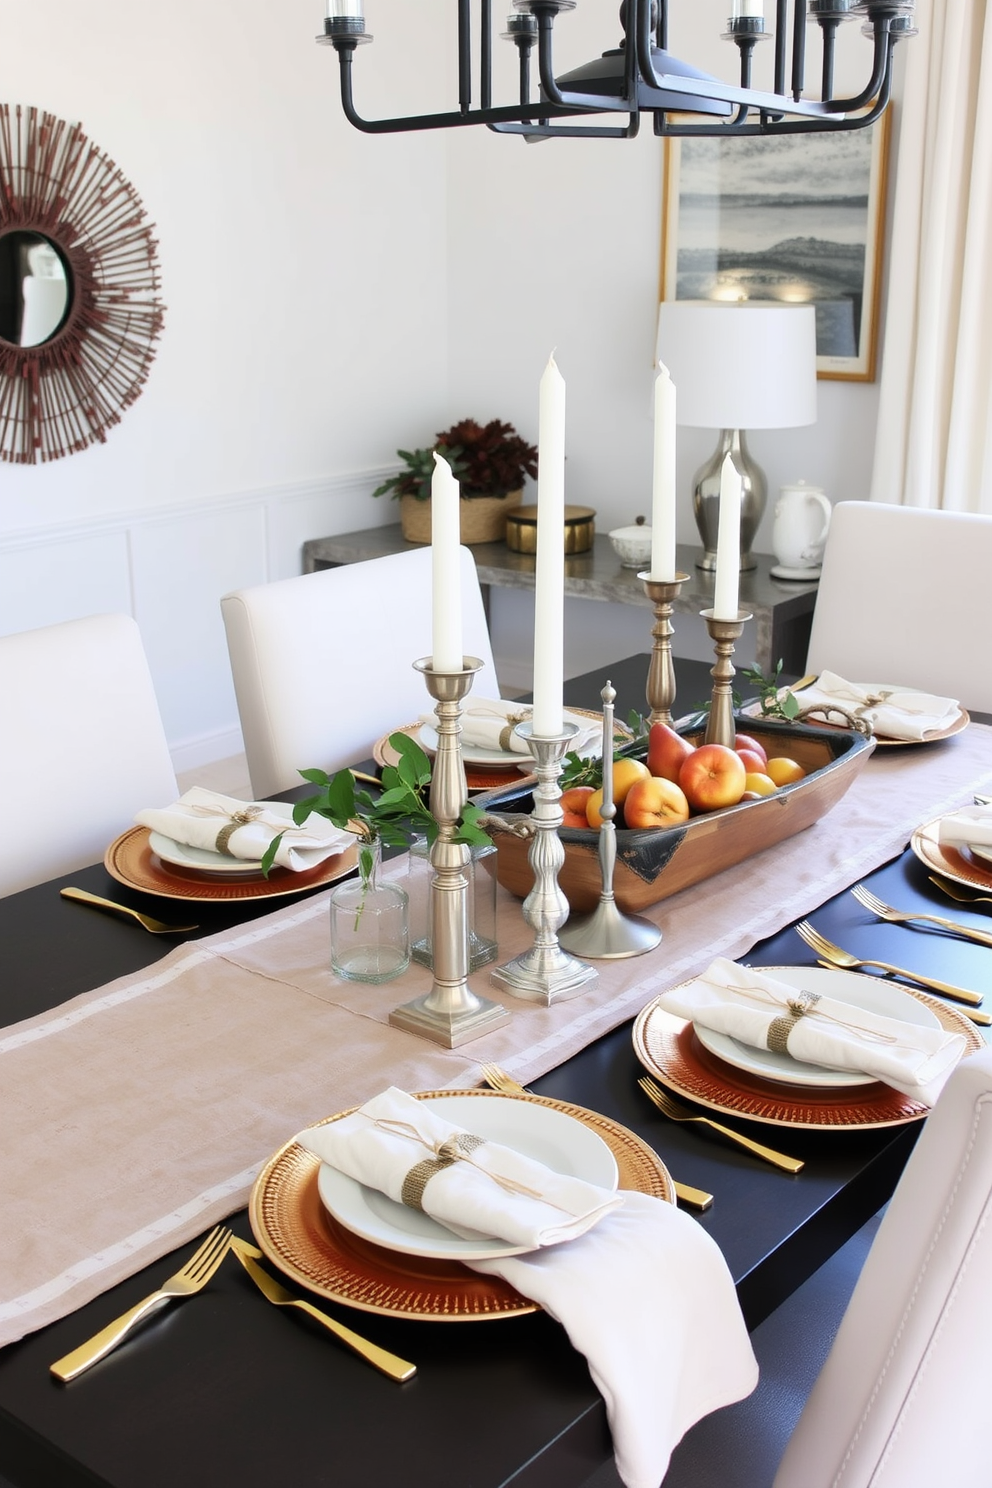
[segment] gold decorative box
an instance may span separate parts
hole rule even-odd
[[[564,509],[564,550],[567,555],[578,554],[592,549],[595,532],[595,510],[584,506],[566,505]],[[529,554],[536,554],[537,530],[537,505],[526,505],[517,508],[507,516],[506,529],[506,543],[512,551]]]

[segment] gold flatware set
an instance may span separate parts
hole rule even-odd
[[[924,986],[944,996],[952,998],[970,1005],[964,1011],[973,1021],[988,1026],[992,1021],[987,1013],[971,1013],[970,1008],[982,1003],[982,995],[969,989],[956,986],[879,960],[858,957],[840,948],[817,931],[809,922],[804,920],[799,922],[795,928],[800,937],[816,954],[825,963],[837,969],[853,969],[865,966],[873,966],[890,974]]]
[[[992,896],[972,893],[934,875],[929,875],[929,881],[949,897],[961,903],[967,904],[984,903],[992,903]]]
[[[796,1174],[804,1168],[804,1162],[756,1142],[733,1129],[711,1119],[695,1113],[670,1096],[668,1092],[654,1080],[647,1076],[638,1079],[638,1085],[656,1107],[670,1120],[681,1123],[699,1123],[715,1131],[753,1155],[790,1174]]]
[[[75,1349],[49,1366],[51,1374],[66,1384],[105,1357],[127,1338],[137,1325],[171,1300],[187,1298],[202,1290],[213,1277],[229,1250],[233,1252],[258,1289],[273,1305],[299,1309],[330,1332],[342,1343],[392,1380],[402,1383],[417,1374],[416,1365],[376,1345],[330,1317],[305,1299],[296,1297],[258,1263],[264,1258],[260,1249],[236,1236],[225,1226],[216,1226],[184,1265],[155,1292]]]
[[[163,922],[128,906],[106,899],[74,886],[67,886],[60,890],[61,897],[115,913],[134,920],[152,934],[177,934],[190,932],[199,928],[197,924],[179,925]]]
[[[942,916],[918,912],[901,912],[886,904],[862,885],[857,885],[851,891],[852,895],[867,909],[878,917],[891,923],[900,923],[922,921],[935,924],[945,929],[954,935],[973,940],[988,947],[992,947],[992,933],[970,928]]]

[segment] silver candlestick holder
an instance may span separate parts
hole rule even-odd
[[[736,673],[731,658],[735,648],[734,644],[741,634],[745,623],[752,619],[752,613],[739,611],[735,620],[717,619],[713,609],[700,612],[715,646],[716,662],[710,673],[714,679],[708,720],[705,735],[705,743],[718,743],[733,748],[736,734],[733,706],[732,680]]]
[[[536,759],[535,770],[538,782],[534,792],[534,808],[531,820],[535,829],[529,849],[529,861],[534,874],[534,885],[523,904],[523,916],[536,933],[532,947],[491,973],[492,980],[520,999],[548,1005],[571,998],[599,977],[597,971],[565,952],[559,944],[557,932],[568,916],[569,904],[557,881],[564,858],[564,848],[558,833],[563,817],[559,779],[562,759],[579,726],[566,723],[560,735],[544,739],[533,734],[530,722],[517,725],[515,732],[527,743]]]
[[[671,638],[674,633],[671,616],[682,586],[691,576],[680,572],[671,580],[655,580],[647,572],[638,574],[654,607],[655,623],[652,629],[653,645],[646,689],[646,697],[650,708],[649,723],[661,722],[672,726],[672,709],[676,694],[676,681],[672,655]]]
[[[451,1049],[506,1025],[512,1015],[500,1004],[479,997],[469,989],[468,846],[453,840],[468,791],[460,747],[462,699],[469,693],[475,673],[484,665],[477,657],[464,657],[462,671],[436,673],[429,658],[415,662],[436,705],[438,742],[432,774],[430,808],[439,828],[430,853],[433,876],[430,889],[434,983],[429,993],[391,1010],[389,1023]]]
[[[598,853],[602,879],[602,892],[596,909],[589,915],[569,919],[559,936],[559,943],[567,951],[596,959],[620,959],[643,954],[656,948],[662,939],[662,931],[646,918],[623,915],[616,903],[613,888],[616,854],[615,804],[613,790],[613,728],[615,691],[608,680],[601,693],[603,704],[603,798],[600,810],[601,822],[598,839]]]

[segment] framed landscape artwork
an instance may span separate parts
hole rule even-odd
[[[732,138],[687,137],[667,140],[662,247],[661,299],[758,300],[815,305],[819,377],[869,381],[874,380],[890,109],[874,126],[847,132]]]

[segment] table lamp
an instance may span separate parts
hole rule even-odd
[[[796,427],[816,422],[816,368],[815,313],[812,305],[669,301],[660,305],[657,344],[657,357],[668,369],[677,392],[677,422],[688,426],[718,428],[721,432],[715,452],[694,476],[693,508],[705,552],[697,567],[715,570],[721,467],[728,452],[742,479],[741,570],[757,566],[750,549],[766,503],[768,482],[746,447],[745,429]]]

